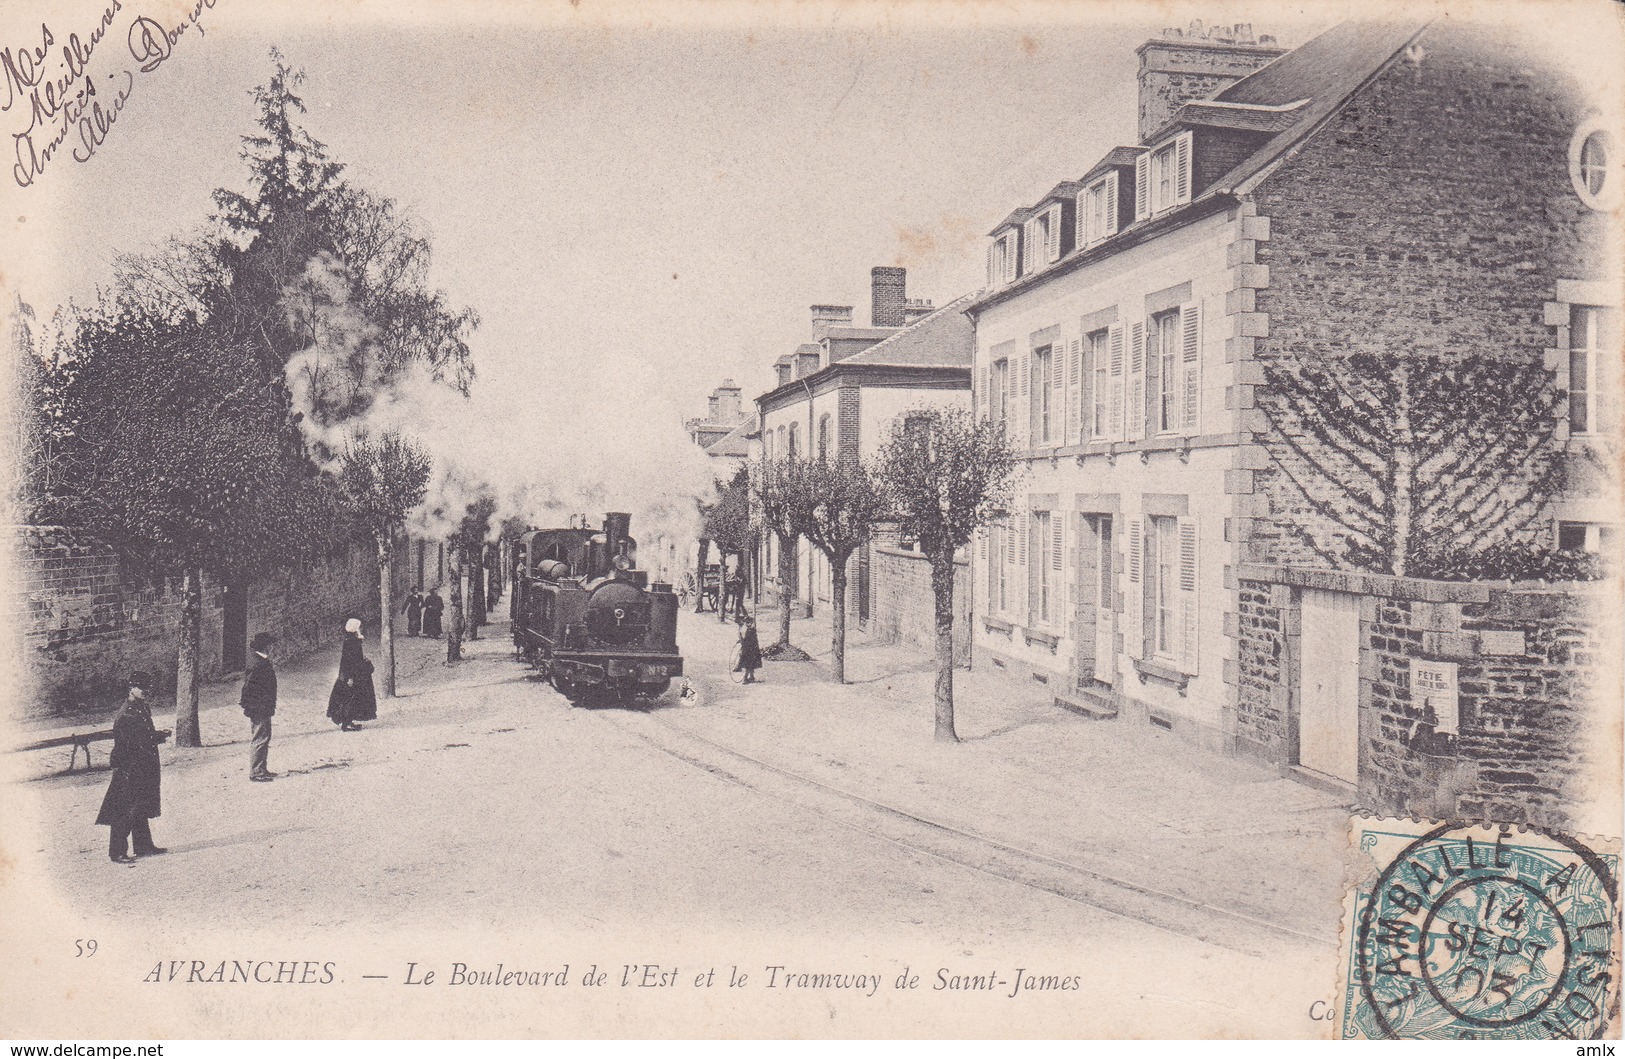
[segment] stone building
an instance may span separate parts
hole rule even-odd
[[[976,325],[976,410],[1006,423],[1029,470],[1015,513],[977,542],[975,656],[1085,714],[1153,723],[1211,748],[1240,751],[1376,794],[1382,752],[1370,584],[1294,581],[1271,570],[1354,567],[1362,481],[1329,498],[1304,483],[1342,456],[1335,423],[1284,414],[1279,387],[1316,359],[1435,357],[1454,364],[1478,355],[1547,368],[1569,397],[1554,441],[1576,455],[1568,492],[1532,515],[1546,544],[1602,547],[1618,533],[1617,497],[1608,494],[1618,456],[1601,439],[1617,429],[1617,352],[1618,276],[1609,270],[1606,217],[1619,185],[1617,142],[1569,75],[1511,33],[1456,23],[1346,23],[1287,53],[1248,29],[1171,33],[1140,47],[1138,143],[1104,150],[1097,163],[1006,218],[990,235],[987,290],[968,310]],[[1261,592],[1305,623],[1304,639],[1328,648],[1288,682],[1251,669],[1280,659],[1248,638]],[[1482,511],[1500,517],[1493,481]]]
[[[972,328],[963,311],[971,299],[966,295],[937,310],[930,302],[906,298],[906,271],[893,266],[872,269],[871,327],[853,327],[851,306],[812,306],[813,340],[777,361],[777,386],[756,399],[760,422],[759,452],[766,460],[786,455],[808,458],[871,458],[885,441],[896,418],[914,407],[950,405],[969,407]],[[880,599],[903,601],[909,597],[881,587],[904,575],[893,566],[917,561],[897,542],[877,542],[854,556],[848,578],[851,610],[861,624],[871,621],[871,604]],[[770,538],[764,545],[760,568],[771,591],[791,591],[803,615],[829,603],[831,579],[826,559],[814,549],[801,544],[790,585],[779,585],[777,543]],[[888,611],[886,628],[895,633],[916,623]]]

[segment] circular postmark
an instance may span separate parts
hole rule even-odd
[[[1385,867],[1358,908],[1351,968],[1357,990],[1346,1029],[1353,1035],[1388,1038],[1589,1038],[1602,1034],[1612,1010],[1617,981],[1618,897],[1615,864],[1568,836],[1547,832],[1510,833],[1491,828],[1445,825],[1410,841]]]

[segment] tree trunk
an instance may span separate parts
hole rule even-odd
[[[1409,547],[1413,521],[1413,500],[1415,469],[1415,442],[1410,415],[1412,394],[1409,382],[1409,366],[1402,356],[1394,367],[1397,395],[1394,417],[1392,502],[1393,506],[1392,532],[1393,536],[1390,555],[1390,569],[1393,576],[1406,577],[1410,561]]]
[[[845,683],[846,596],[847,580],[845,557],[838,559],[831,557],[832,597],[832,675],[835,683]]]
[[[469,566],[469,609],[470,615],[468,637],[469,641],[478,640],[478,631],[486,619],[485,610],[486,606],[484,570],[484,555],[482,546],[477,557]]]
[[[779,536],[778,576],[779,580],[779,604],[780,608],[779,621],[780,629],[778,643],[782,645],[788,645],[790,641],[791,615],[791,591],[790,587],[794,575],[795,559],[793,537],[788,545],[783,537]]]
[[[202,746],[200,733],[198,668],[199,664],[202,600],[201,569],[189,567],[183,574],[176,685],[175,746],[196,748]]]
[[[953,628],[954,618],[953,603],[954,569],[953,555],[951,551],[944,556],[931,555],[932,581],[935,611],[937,672],[935,686],[935,738],[941,742],[955,743],[960,741],[955,728],[953,693]]]
[[[385,697],[396,697],[396,674],[395,647],[393,639],[393,587],[392,583],[393,529],[389,528],[376,536],[379,577],[379,596],[381,612],[379,631],[382,672],[382,689]]]
[[[696,576],[695,581],[696,597],[695,614],[703,612],[705,580],[705,568],[710,546],[710,541],[702,537],[698,542],[698,554]]]
[[[448,548],[450,598],[446,628],[448,663],[460,661],[463,632],[463,555],[460,547],[455,545]]]

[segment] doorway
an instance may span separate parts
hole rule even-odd
[[[1299,656],[1299,742],[1298,763],[1305,768],[1350,784],[1358,783],[1359,747],[1359,597],[1351,594],[1304,588],[1301,599],[1301,632]]]
[[[1078,638],[1076,680],[1080,688],[1092,685],[1114,685],[1116,675],[1116,617],[1114,609],[1113,518],[1109,515],[1081,515],[1079,519],[1076,598],[1077,602],[1076,628]]]
[[[248,586],[241,582],[231,582],[224,586],[222,596],[222,671],[228,673],[242,671],[246,665],[248,608]]]

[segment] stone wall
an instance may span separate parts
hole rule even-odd
[[[894,546],[882,544],[873,546],[870,573],[871,603],[869,629],[877,638],[917,645],[933,652],[936,644],[935,609],[930,563],[923,555]],[[956,613],[954,629],[954,660],[956,665],[969,665],[971,625],[970,567],[968,561],[956,561],[954,595]]]
[[[13,532],[10,612],[24,617],[6,648],[11,671],[18,675],[15,719],[33,719],[101,710],[124,696],[123,682],[134,668],[152,671],[165,695],[173,692],[181,603],[179,580],[145,581],[127,571],[111,548],[90,536],[63,527],[16,527]],[[344,618],[355,615],[374,623],[378,614],[376,565],[371,547],[358,547],[304,570],[287,570],[248,586],[247,634],[268,631],[278,638],[275,658],[290,658],[338,641]],[[210,682],[223,677],[224,587],[205,576],[201,625],[200,678]]]
[[[1607,615],[1618,585],[1451,582],[1248,565],[1241,569],[1240,660],[1236,676],[1238,744],[1285,767],[1297,762],[1298,672],[1301,595],[1309,587],[1359,596],[1358,796],[1362,807],[1383,814],[1575,828],[1585,807],[1618,795],[1595,787],[1596,779],[1619,776],[1618,715],[1619,628]],[[1454,734],[1411,686],[1413,660],[1454,663],[1457,668],[1457,730]]]

